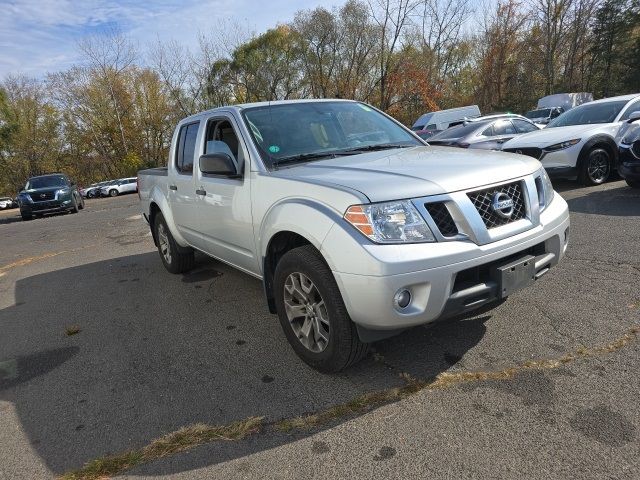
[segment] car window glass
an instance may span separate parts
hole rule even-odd
[[[511,121],[507,120],[499,120],[494,123],[493,126],[494,131],[494,135],[507,135],[516,133],[515,129]]]
[[[626,109],[620,120],[623,121],[628,120],[631,114],[637,111],[640,111],[640,100],[638,100],[634,102]]]
[[[435,130],[437,129],[437,125],[435,124],[431,124],[427,125],[424,129],[427,130]]]
[[[491,125],[485,129],[481,134],[483,136],[489,137],[495,135],[493,125]]]
[[[244,162],[244,153],[241,147],[238,136],[233,126],[229,120],[223,119],[214,119],[209,121],[204,147],[204,153],[227,153],[234,161],[238,168],[241,173]]]
[[[513,121],[514,126],[515,126],[518,133],[526,133],[538,130],[538,128],[530,123],[523,120],[515,119]]]

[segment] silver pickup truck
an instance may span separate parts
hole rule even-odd
[[[561,259],[567,247],[569,220],[567,204],[554,190],[540,162],[530,157],[498,152],[431,147],[392,118],[364,103],[340,100],[303,100],[239,105],[211,110],[181,120],[173,136],[167,168],[139,171],[138,180],[141,207],[167,271],[184,273],[193,267],[195,249],[262,280],[269,310],[278,314],[284,332],[293,349],[306,363],[321,371],[336,372],[363,358],[370,343],[408,328],[464,313],[499,301],[539,279]]]

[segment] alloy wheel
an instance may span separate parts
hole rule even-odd
[[[171,264],[171,253],[169,241],[167,233],[164,224],[160,223],[158,227],[158,241],[161,254],[167,263],[167,264]]]
[[[602,183],[608,178],[610,169],[608,154],[602,151],[598,151],[590,156],[587,171],[589,177],[592,182],[596,184]]]
[[[309,277],[299,272],[293,272],[287,278],[284,285],[284,302],[286,314],[292,329],[299,341],[310,351],[319,353],[325,350],[329,342],[330,326],[328,313],[326,305],[318,289]]]

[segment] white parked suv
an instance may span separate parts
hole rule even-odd
[[[576,177],[583,185],[597,185],[606,181],[617,164],[618,151],[615,140],[618,130],[634,111],[640,111],[640,94],[633,94],[594,101],[583,104],[568,111],[551,121],[545,129],[519,136],[505,143],[503,147],[503,151],[531,156],[539,160],[551,177]]]
[[[135,193],[137,190],[137,177],[129,177],[131,178],[118,179],[115,183],[105,186],[101,188],[101,196],[109,196],[113,197],[121,194],[128,193]]]
[[[167,271],[181,274],[194,266],[194,250],[201,251],[262,280],[269,310],[279,315],[283,331],[296,353],[308,364],[322,371],[337,371],[364,357],[368,343],[397,333],[404,329],[488,306],[537,281],[559,262],[567,246],[569,219],[567,203],[555,193],[544,170],[536,159],[499,152],[431,147],[395,120],[365,103],[341,100],[304,100],[239,105],[215,109],[186,118],[177,124],[166,168],[139,171],[141,207]],[[206,313],[215,322],[215,307]],[[247,299],[237,298],[239,307]]]

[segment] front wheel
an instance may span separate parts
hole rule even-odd
[[[28,214],[24,213],[21,212],[21,216],[23,221],[27,221],[32,220],[33,216],[32,214]]]
[[[611,173],[611,157],[608,151],[602,148],[595,148],[589,151],[580,168],[579,177],[580,183],[586,186],[600,185],[607,181]]]
[[[155,237],[162,262],[168,271],[175,274],[187,272],[193,268],[195,260],[193,250],[190,248],[180,247],[175,241],[170,231],[162,214],[158,213],[154,221]]]
[[[109,196],[114,197],[118,195],[118,191],[115,189],[113,189],[109,191]]]
[[[625,181],[629,187],[637,189],[640,189],[640,180],[633,180],[625,179]]]
[[[280,322],[289,343],[300,358],[311,367],[323,372],[337,372],[361,360],[368,353],[368,345],[360,341],[355,326],[349,316],[333,275],[317,250],[311,244],[290,250],[281,258],[276,267],[274,277],[274,289],[275,301]]]

